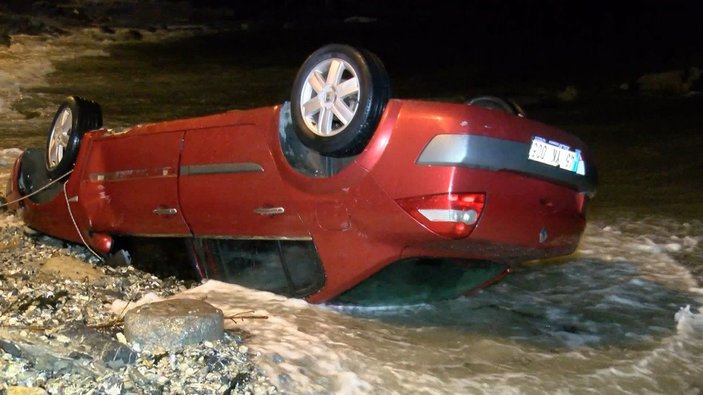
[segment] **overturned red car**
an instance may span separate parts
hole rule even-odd
[[[26,150],[15,164],[7,195],[28,226],[46,234],[86,245],[103,258],[132,253],[135,240],[164,241],[165,265],[175,265],[180,256],[200,278],[211,278],[306,299],[311,302],[352,301],[357,296],[383,296],[395,291],[410,301],[431,297],[451,297],[478,289],[502,278],[512,265],[521,261],[570,254],[575,250],[585,226],[585,205],[595,190],[595,170],[585,146],[577,137],[527,118],[519,107],[508,100],[485,96],[464,104],[391,99],[388,78],[380,60],[371,52],[333,43],[316,51],[303,64],[294,83],[290,104],[135,126],[124,130],[103,129],[100,105],[78,97],[68,97],[54,117],[45,148]]]

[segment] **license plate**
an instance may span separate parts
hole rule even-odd
[[[571,150],[569,146],[553,141],[548,141],[541,137],[533,137],[528,155],[528,159],[575,173],[581,175],[585,175],[585,164],[582,158],[580,150]]]

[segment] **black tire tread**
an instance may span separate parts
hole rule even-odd
[[[50,130],[53,126],[59,113],[66,107],[70,108],[73,116],[73,123],[71,133],[69,137],[69,142],[64,152],[64,156],[57,166],[52,169],[48,168],[48,157],[47,160],[47,171],[49,178],[56,179],[64,175],[74,167],[80,145],[80,142],[85,132],[97,129],[102,127],[102,110],[100,105],[96,102],[77,96],[68,96],[59,107],[52,123]],[[47,136],[46,149],[48,153],[50,134]]]
[[[312,53],[301,67],[295,80],[292,92],[291,107],[293,122],[296,128],[296,133],[303,144],[324,156],[337,157],[347,157],[356,155],[363,151],[373,135],[382,115],[390,96],[390,84],[385,68],[379,58],[368,50],[355,48],[341,44],[329,44]],[[320,137],[309,131],[299,110],[299,94],[303,83],[311,67],[328,56],[339,56],[352,61],[359,68],[358,72],[369,80],[359,84],[369,84],[368,92],[362,92],[362,100],[366,101],[360,105],[354,118],[361,117],[358,122],[354,119],[352,123],[359,123],[331,137]]]

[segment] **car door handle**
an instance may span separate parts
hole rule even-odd
[[[261,207],[254,210],[255,213],[264,216],[282,215],[285,211],[284,207]]]
[[[179,211],[175,208],[165,207],[158,207],[153,210],[153,213],[157,215],[164,216],[176,215]]]

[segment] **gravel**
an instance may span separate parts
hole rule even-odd
[[[188,284],[174,278],[160,278],[128,266],[115,268],[104,266],[84,248],[26,230],[19,219],[9,214],[0,214],[0,389],[0,393],[12,393],[19,390],[36,389],[51,394],[151,394],[174,393],[222,394],[226,393],[269,394],[278,392],[255,363],[257,356],[243,342],[242,336],[230,331],[226,332],[223,340],[187,346],[177,350],[151,353],[129,344],[124,337],[122,322],[110,314],[108,307],[116,300],[135,302],[150,293],[165,297],[187,290]],[[45,262],[60,257],[70,266],[70,276],[65,271],[45,269]]]

